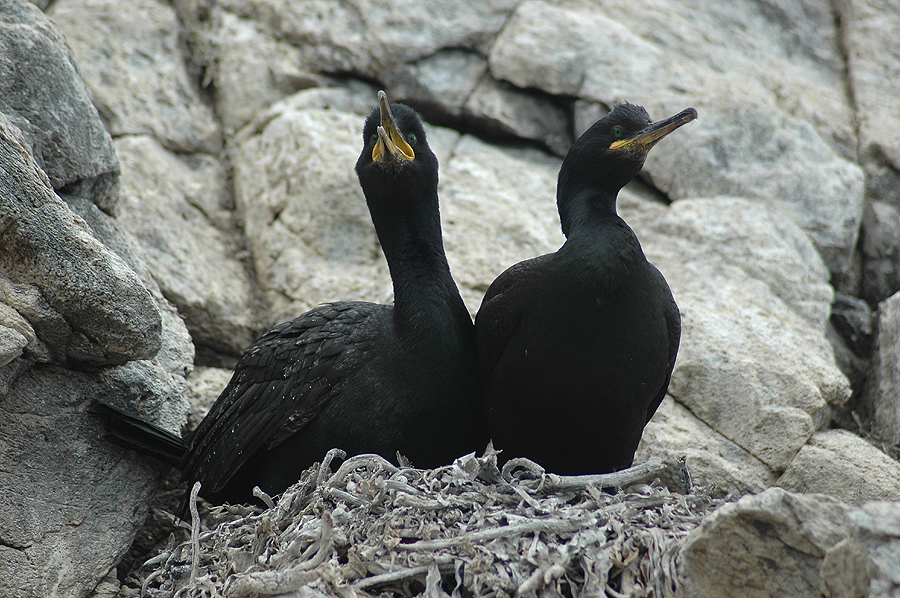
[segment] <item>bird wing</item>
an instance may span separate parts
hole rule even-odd
[[[497,365],[506,347],[519,325],[523,309],[532,305],[526,298],[518,299],[528,293],[530,283],[536,279],[535,273],[541,269],[553,254],[548,254],[520,262],[510,267],[498,276],[489,287],[483,299],[475,320],[480,365],[484,375],[488,376]]]
[[[668,331],[669,342],[668,353],[668,371],[665,380],[653,400],[648,407],[646,415],[646,420],[648,423],[653,416],[666,395],[675,363],[680,343],[681,329],[681,319],[678,307],[673,298],[670,297],[670,302],[666,305],[665,315]]]
[[[207,492],[214,493],[222,489],[236,471],[258,450],[276,446],[301,429],[321,412],[327,404],[341,392],[342,382],[374,342],[377,327],[365,325],[383,306],[359,302],[345,302],[320,306],[294,320],[276,326],[250,347],[237,364],[233,377],[202,422],[190,437],[181,469],[185,478],[201,480]]]

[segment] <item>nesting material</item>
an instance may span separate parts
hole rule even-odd
[[[279,595],[300,597],[413,596],[440,598],[447,596],[674,596],[676,591],[676,555],[684,537],[705,515],[723,502],[704,491],[679,495],[652,483],[664,470],[658,459],[625,471],[596,476],[557,476],[524,459],[512,460],[499,472],[495,453],[490,447],[484,456],[466,455],[448,466],[432,470],[397,467],[376,454],[350,457],[332,474],[329,465],[339,451],[330,451],[321,465],[310,469],[275,502],[260,494],[272,506],[266,510],[243,506],[215,507],[201,523],[192,499],[193,538],[163,551],[140,569],[143,596],[240,597]],[[619,492],[604,492],[601,488],[619,488]]]

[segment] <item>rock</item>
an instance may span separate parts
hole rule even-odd
[[[437,5],[427,5],[411,0],[379,0],[358,6],[349,5],[337,0],[305,0],[286,4],[276,0],[227,0],[220,3],[225,10],[252,18],[280,39],[284,39],[301,50],[301,68],[321,72],[366,73],[372,76],[401,64],[414,61],[430,55],[442,48],[469,48],[485,54],[493,38],[502,27],[516,4],[516,0],[492,0],[475,4],[464,0],[450,0]]]
[[[191,430],[195,428],[205,416],[212,405],[224,389],[232,377],[232,370],[223,368],[207,367],[197,367],[187,379],[189,390],[188,402],[190,406],[188,414],[187,428]]]
[[[895,191],[894,204],[875,200],[868,202],[864,214],[861,248],[863,256],[863,268],[860,295],[874,306],[900,290],[900,205],[896,204],[900,196],[900,184]]]
[[[812,5],[780,9],[775,18],[754,6],[724,8],[715,2],[679,7],[677,1],[651,9],[628,2],[605,3],[604,14],[580,9],[573,1],[559,6],[533,0],[521,3],[493,46],[489,58],[491,73],[520,87],[534,87],[555,94],[569,95],[608,106],[626,100],[644,105],[656,119],[673,113],[689,104],[699,108],[698,126],[666,140],[670,152],[652,152],[643,171],[671,199],[720,195],[744,196],[779,205],[810,233],[832,271],[842,277],[850,277],[850,256],[855,246],[863,204],[863,172],[844,157],[853,154],[851,112],[848,100],[832,90],[843,89],[841,57],[830,11]],[[576,134],[600,116],[588,104],[590,116],[576,116]],[[558,31],[566,31],[566,45],[556,44]],[[810,36],[798,46],[796,28]],[[803,101],[784,100],[788,89]]]
[[[790,596],[794,598],[819,598],[822,580],[820,570],[826,552],[847,536],[850,526],[847,506],[827,496],[792,494],[776,487],[757,495],[748,496],[719,508],[688,535],[680,551],[679,596],[713,598]]]
[[[130,233],[122,229],[118,222],[89,202],[79,198],[68,196],[64,198],[67,205],[87,223],[95,237],[124,260],[139,277],[154,299],[160,311],[162,324],[161,345],[152,362],[170,373],[184,377],[192,370],[195,353],[193,342],[186,326],[175,307],[167,301],[160,290],[148,265],[144,251]]]
[[[323,84],[323,78],[318,74],[300,69],[300,50],[266,32],[260,23],[240,17],[227,11],[222,11],[217,32],[217,64],[215,69],[216,99],[217,112],[221,119],[227,135],[231,135],[250,121],[256,115],[276,101],[297,91]]]
[[[465,107],[480,81],[487,73],[487,61],[477,53],[456,48],[447,48],[439,51],[420,60],[382,72],[381,77],[389,98],[414,105],[426,120],[438,124],[449,124],[462,121],[466,115]]]
[[[850,536],[829,549],[825,556],[821,573],[823,583],[822,592],[826,598],[888,598],[896,596],[900,590],[900,569],[897,565],[900,560],[900,502],[873,502],[849,513],[850,527]]]
[[[174,8],[156,0],[138,0],[124,4],[115,0],[62,0],[53,4],[50,13],[56,26],[66,37],[96,104],[113,136],[132,134],[150,134],[169,149],[182,153],[205,152],[214,153],[221,148],[221,137],[211,109],[201,100],[197,84],[189,79],[180,50],[179,25]]]
[[[747,199],[721,198],[676,201],[668,210],[631,213],[626,204],[620,211],[638,234],[649,260],[666,276],[682,314],[682,341],[669,392],[698,418],[776,471],[783,471],[814,431],[829,422],[832,407],[840,406],[850,397],[850,384],[834,363],[833,351],[824,334],[832,297],[829,275],[807,236],[792,221]]]
[[[897,391],[900,386],[900,291],[880,304],[877,315],[877,330],[869,378],[865,391],[864,402],[868,407],[873,416],[873,434],[889,445],[900,444],[900,395]]]
[[[855,113],[858,120],[860,155],[867,161],[887,161],[896,171],[900,170],[900,148],[896,142],[897,136],[900,131],[900,51],[893,45],[884,45],[884,41],[895,37],[900,25],[900,2],[893,0],[862,1],[858,0],[840,0],[835,6],[840,19],[842,31],[842,42],[846,53],[848,66],[848,77],[856,107]]]
[[[304,92],[300,92],[290,104],[277,103],[258,129],[247,129],[247,135],[235,146],[233,162],[237,205],[244,220],[248,244],[253,254],[257,276],[276,317],[270,324],[294,317],[325,301],[359,299],[382,302],[390,296],[391,286],[387,271],[356,175],[353,169],[360,151],[363,117],[339,111],[300,107]]]
[[[153,357],[160,348],[160,314],[152,297],[134,273],[124,262],[95,239],[83,220],[72,213],[53,191],[48,179],[0,117],[0,213],[4,216],[0,229],[0,270],[10,283],[3,285],[15,294],[1,299],[25,317],[59,362],[70,360],[96,365],[122,363],[128,360]]]
[[[667,396],[645,429],[635,456],[635,463],[642,463],[653,457],[661,458],[668,467],[667,473],[671,476],[678,470],[679,459],[684,456],[695,487],[708,487],[714,485],[716,493],[730,493],[738,496],[750,493],[759,493],[772,485],[776,477],[766,465],[746,451],[717,432],[696,417],[685,407]],[[674,492],[685,492],[681,480],[672,477],[662,479]]]
[[[845,430],[834,429],[817,432],[800,451],[776,483],[780,487],[793,492],[826,494],[848,504],[858,506],[873,500],[900,500],[900,464],[861,438]]]
[[[110,139],[99,120],[67,46],[61,36],[54,31],[46,17],[32,3],[17,0],[0,4],[0,111],[19,132],[21,142],[50,180],[53,188],[90,199],[106,210],[111,210],[115,200],[115,187],[118,174],[118,162]]]
[[[0,325],[0,368],[22,355],[23,351],[28,344],[27,338],[15,329],[6,326]],[[0,311],[6,310],[15,311],[0,303]]]
[[[0,517],[3,541],[0,545],[0,594],[8,596],[85,596],[122,557],[146,514],[146,507],[158,486],[160,466],[105,441],[101,420],[84,410],[93,398],[121,401],[157,400],[164,403],[183,393],[183,381],[146,362],[133,362],[127,366],[104,369],[100,375],[76,372],[55,366],[34,366],[19,376],[0,400],[0,427],[14,432],[0,435],[0,490],[5,498]],[[146,364],[139,377],[129,378],[134,364]],[[146,376],[151,369],[156,374],[153,382]]]
[[[260,335],[255,319],[259,311],[248,269],[237,256],[240,246],[240,233],[231,221],[233,211],[220,204],[227,195],[224,167],[216,160],[202,156],[185,160],[167,151],[152,138],[145,136],[130,136],[115,140],[123,167],[117,221],[137,237],[142,246],[150,269],[166,298],[174,304],[185,321],[196,346],[238,357]]]
[[[830,317],[830,321],[856,355],[863,357],[868,357],[872,351],[873,333],[873,317],[872,310],[864,300],[838,292],[835,296]]]

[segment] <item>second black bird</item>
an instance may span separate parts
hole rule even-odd
[[[665,397],[680,341],[680,315],[665,278],[646,258],[635,234],[616,211],[617,192],[638,174],[650,149],[667,134],[698,116],[692,107],[668,119],[654,123],[642,107],[624,103],[585,132],[570,149],[559,172],[557,203],[566,243],[556,252],[519,263],[502,273],[489,287],[476,318],[480,361],[486,378],[485,401],[492,440],[506,455],[532,458],[552,472],[564,474],[602,473],[630,467],[644,427]]]

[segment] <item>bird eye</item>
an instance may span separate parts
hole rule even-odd
[[[373,145],[377,144],[379,138],[377,134],[373,134],[370,138],[370,143]]]
[[[611,132],[613,136],[617,139],[621,139],[624,135],[624,129],[621,125],[616,125],[612,128]]]
[[[417,141],[417,136],[413,133],[409,133],[407,136],[407,143],[412,146],[413,144],[414,146]]]

